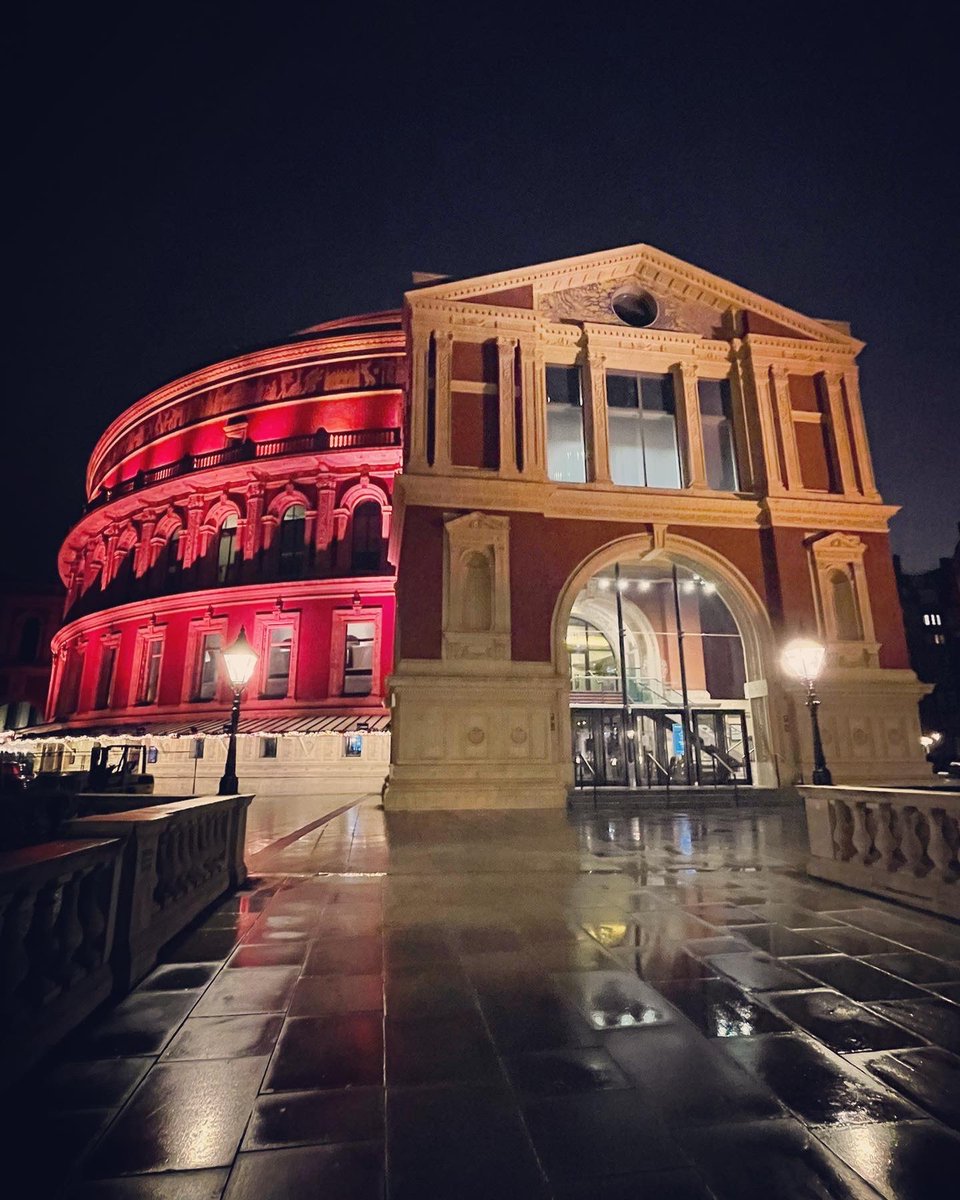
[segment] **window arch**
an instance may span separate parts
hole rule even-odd
[[[847,571],[838,568],[831,571],[828,577],[836,630],[837,641],[857,641],[862,639],[862,629],[853,581]]]
[[[302,571],[305,554],[305,537],[306,509],[302,503],[292,503],[284,510],[280,523],[279,536],[279,562],[281,574],[287,576],[299,575]]]
[[[238,519],[236,513],[227,513],[220,526],[218,537],[217,566],[217,581],[222,584],[234,581],[240,551],[238,535]]]
[[[376,500],[364,500],[353,509],[352,523],[351,562],[353,573],[378,572],[381,566],[382,548],[382,508]]]

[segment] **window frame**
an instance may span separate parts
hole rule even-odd
[[[136,668],[133,674],[130,701],[130,707],[153,707],[158,705],[161,690],[166,633],[165,627],[156,626],[137,630]],[[158,646],[155,696],[151,699],[144,695],[144,685],[152,648],[154,644]]]
[[[350,609],[336,609],[332,615],[330,665],[328,693],[330,697],[342,697],[352,702],[380,702],[383,678],[382,665],[383,631],[383,611],[381,607],[356,606]],[[360,695],[345,694],[345,661],[347,630],[349,623],[373,622],[374,628],[371,657],[371,687],[368,693]]]
[[[295,700],[298,694],[300,632],[301,612],[297,610],[275,610],[271,614],[255,614],[253,642],[259,655],[255,676],[256,684],[256,698],[261,701],[274,703]],[[268,675],[271,631],[281,627],[291,627],[290,668],[287,678],[287,689],[283,696],[271,696],[265,691]]]

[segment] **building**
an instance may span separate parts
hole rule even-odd
[[[857,356],[862,347],[843,322],[809,318],[645,245],[464,280],[428,282],[405,296],[410,362],[407,447],[394,498],[394,537],[399,546],[398,643],[393,675],[392,763],[387,803],[391,808],[561,805],[575,780],[628,787],[726,782],[776,787],[810,770],[809,724],[801,688],[783,677],[779,654],[786,640],[802,633],[825,642],[829,658],[819,686],[825,747],[836,782],[904,782],[929,778],[919,743],[917,702],[926,689],[910,669],[886,529],[896,509],[883,503],[875,485],[858,384]]]
[[[158,389],[119,415],[93,449],[86,478],[87,508],[62,545],[58,568],[67,593],[65,618],[54,639],[43,761],[81,762],[94,739],[148,741],[158,790],[178,792],[213,788],[222,770],[231,697],[219,654],[244,629],[259,655],[257,671],[244,697],[239,769],[246,786],[281,793],[313,786],[380,786],[387,770],[388,746],[384,683],[393,655],[395,567],[388,553],[395,474],[400,470],[405,344],[399,313],[382,313],[316,326],[282,343],[214,364]]]
[[[39,724],[43,720],[50,673],[50,641],[60,623],[63,609],[63,591],[58,587],[41,585],[16,586],[0,585],[0,730],[19,730]]]
[[[924,734],[934,739],[928,756],[937,769],[946,770],[951,762],[960,762],[960,541],[952,558],[941,558],[937,567],[927,572],[904,573],[898,557],[894,559],[910,661],[920,680],[933,685],[932,690],[920,702],[920,716]]]

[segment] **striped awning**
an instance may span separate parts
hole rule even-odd
[[[241,718],[238,728],[240,734],[268,735],[302,734],[338,734],[363,732],[386,733],[390,728],[390,715],[380,712],[368,714],[359,713],[335,714],[303,714],[271,717],[255,715]],[[226,717],[189,722],[179,721],[155,721],[138,724],[110,725],[103,723],[80,728],[49,725],[30,728],[18,731],[21,737],[118,736],[184,736],[217,735],[225,733]]]

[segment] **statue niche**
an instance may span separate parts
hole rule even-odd
[[[445,521],[444,573],[443,657],[461,659],[510,659],[509,518],[472,513]]]

